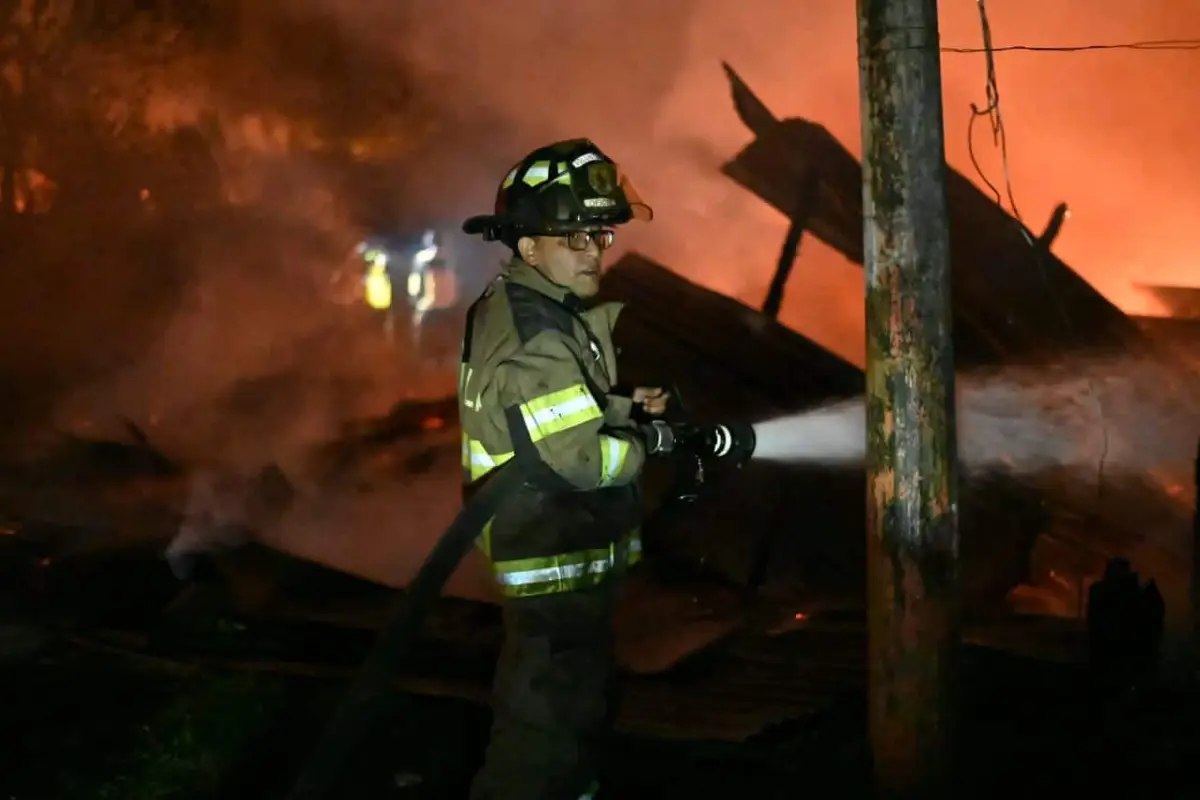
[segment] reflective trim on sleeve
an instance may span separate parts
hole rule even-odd
[[[640,561],[642,548],[639,533],[635,531],[620,542],[605,548],[598,548],[546,557],[494,562],[493,571],[505,595],[511,597],[525,597],[578,590],[599,585],[619,566],[630,566]]]
[[[531,441],[535,443],[554,434],[559,433],[603,417],[600,407],[586,386],[578,384],[566,389],[555,391],[528,401],[520,406],[522,417],[529,434]]]
[[[466,480],[472,482],[482,477],[497,467],[505,463],[513,457],[512,452],[493,454],[487,452],[479,441],[471,439],[463,433],[462,444],[462,463]]]
[[[643,552],[643,545],[640,534],[640,528],[636,528],[627,538],[625,544],[625,562],[627,566],[632,566],[638,563],[642,560]]]
[[[491,536],[492,528],[495,518],[491,517],[485,524],[479,536],[476,540],[476,544],[489,560],[491,556]]]
[[[631,446],[628,440],[602,433],[600,437],[600,444],[602,452],[602,472],[600,486],[610,486],[622,471]]]

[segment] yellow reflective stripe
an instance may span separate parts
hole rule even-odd
[[[610,486],[623,469],[625,462],[631,446],[627,440],[618,437],[602,434],[599,439],[602,452],[602,472],[600,486]]]
[[[389,308],[392,302],[392,290],[391,281],[386,271],[386,266],[384,262],[376,261],[370,268],[364,282],[366,299],[367,303],[374,309],[381,310]]]
[[[491,540],[492,526],[495,518],[491,517],[484,526],[480,535],[477,539],[476,543],[486,557],[490,559],[491,555]]]
[[[643,546],[640,533],[640,528],[636,528],[629,536],[626,541],[626,565],[631,566],[637,564],[642,560],[643,552]]]
[[[577,590],[598,585],[610,575],[615,566],[636,564],[640,560],[642,548],[640,537],[636,531],[621,542],[606,548],[598,548],[546,557],[496,562],[493,566],[493,571],[505,594],[512,597],[523,597]]]
[[[535,443],[554,434],[559,433],[603,417],[603,413],[595,399],[584,385],[578,384],[565,389],[553,392],[533,399],[521,405],[520,410],[531,439]]]
[[[505,463],[513,457],[513,452],[497,454],[491,454],[487,452],[479,441],[471,439],[464,433],[462,439],[462,464],[469,481],[473,481],[485,475],[493,469]]]
[[[526,170],[521,180],[530,187],[534,187],[546,182],[549,178],[551,163],[549,160],[539,160],[530,165]]]

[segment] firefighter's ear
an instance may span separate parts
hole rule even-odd
[[[532,237],[521,237],[517,243],[517,250],[520,258],[533,267],[538,265],[538,260],[537,243]]]

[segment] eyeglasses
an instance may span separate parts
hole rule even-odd
[[[597,248],[602,251],[610,247],[615,239],[615,231],[608,229],[589,231],[573,231],[563,236],[569,249],[576,251],[584,251],[588,249],[589,243],[594,242]]]

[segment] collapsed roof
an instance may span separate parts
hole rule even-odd
[[[1146,344],[1138,326],[1051,252],[1050,247],[1068,213],[1061,204],[1043,234],[1033,234],[961,174],[948,167],[948,196],[951,219],[951,249],[956,357],[960,368],[1037,361],[1087,350],[1122,350]],[[823,126],[799,117],[779,120],[727,64],[736,112],[756,138],[721,169],[724,173],[856,264],[863,264],[862,170],[859,161]]]
[[[1148,291],[1167,308],[1171,317],[1189,319],[1200,320],[1200,287],[1190,287],[1159,285],[1147,285],[1143,287]]]
[[[677,384],[683,400],[691,412],[703,417],[736,409],[740,415],[754,418],[796,410],[831,398],[858,395],[864,388],[860,369],[796,332],[730,298],[696,285],[640,254],[632,253],[619,260],[603,279],[600,299],[627,301],[615,334],[621,357],[622,380],[637,385]]]

